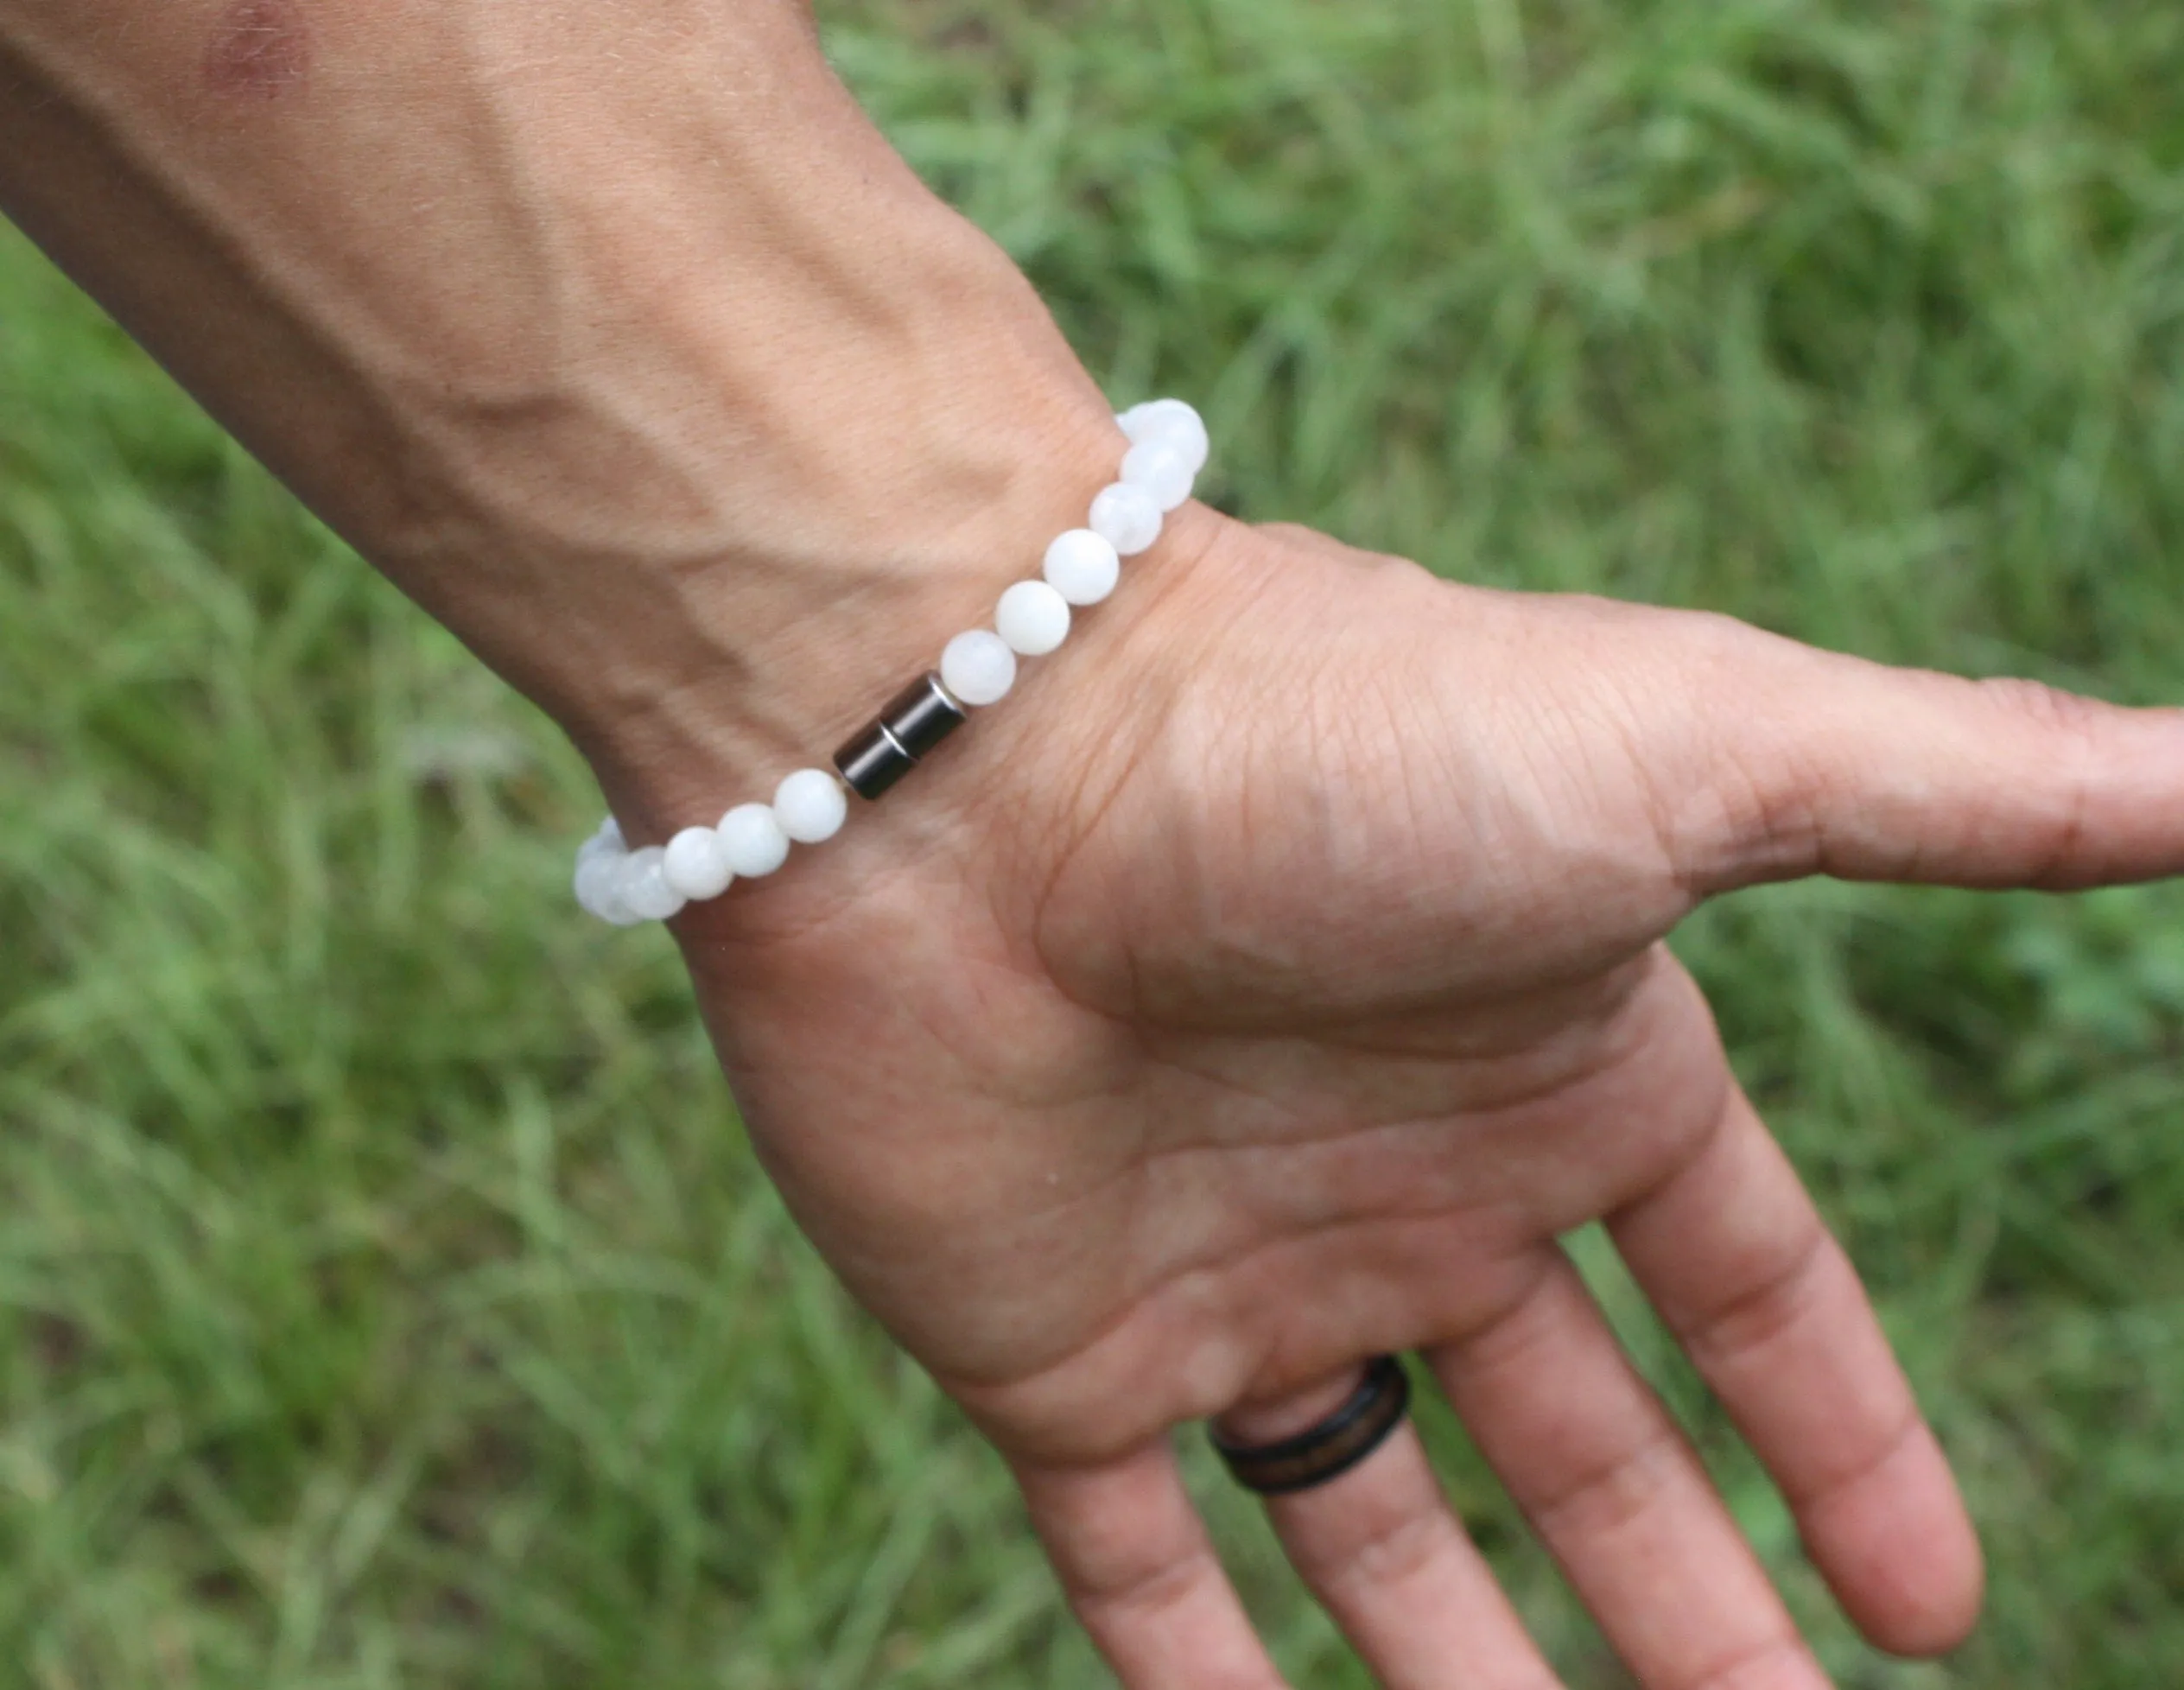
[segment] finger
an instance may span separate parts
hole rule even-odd
[[[1172,1450],[1164,1441],[1097,1468],[1075,1469],[1020,1465],[1015,1471],[1032,1517],[1074,1611],[1127,1690],[1282,1690],[1283,1680],[1269,1660],[1223,1570],[1180,1478]]]
[[[1485,1331],[1429,1352],[1432,1365],[1477,1444],[1639,1682],[1656,1690],[1818,1690],[1829,1681],[1805,1646],[1773,1587],[1674,1421],[1627,1360],[1575,1270],[1559,1250],[1549,1251],[1531,1293]]]
[[[1559,1683],[1444,1497],[1415,1428],[1406,1423],[1361,1464],[1311,1490],[1267,1498],[1271,1521],[1300,1575],[1387,1690],[1548,1690]],[[1354,1388],[1354,1376],[1322,1390],[1222,1419],[1225,1434],[1250,1444],[1271,1443],[1302,1432],[1335,1410]]]
[[[1610,1219],[1610,1231],[1629,1268],[1777,1482],[1796,1516],[1810,1554],[1855,1621],[1881,1646],[1903,1654],[1938,1654],[1960,1642],[1977,1618],[1984,1584],[1978,1544],[1943,1453],[1924,1420],[1851,1266],[1821,1221],[1792,1166],[1740,1092],[1701,1154],[1667,1185]]]
[[[1719,619],[1690,619],[1698,643],[1675,654],[1707,749],[1686,790],[1662,794],[1672,848],[1693,889],[1709,893],[1752,882],[1821,873],[1847,879],[2062,889],[2184,873],[2184,711],[2124,709],[2021,681],[1979,681],[1894,669],[1806,647]]]

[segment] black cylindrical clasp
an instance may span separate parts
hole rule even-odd
[[[879,797],[967,719],[962,707],[947,693],[936,674],[929,672],[892,700],[872,722],[841,747],[834,756],[835,766],[852,791],[869,801]]]
[[[945,689],[937,673],[929,672],[892,700],[879,715],[879,722],[913,760],[920,760],[966,721],[965,708]]]

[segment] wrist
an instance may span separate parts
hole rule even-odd
[[[833,757],[841,777],[791,753],[782,767],[800,766],[768,802],[748,787],[721,813],[723,747],[760,743],[749,714],[723,715],[698,696],[670,722],[677,757],[636,766],[621,829],[610,823],[579,853],[575,893],[584,908],[616,924],[674,917],[685,905],[729,909],[722,895],[737,880],[765,880],[784,866],[794,842],[829,845],[848,818],[843,786],[869,803],[890,790],[975,713],[1016,694],[1026,658],[1035,676],[1065,643],[1081,658],[1067,715],[1040,721],[1013,710],[980,739],[984,749],[923,783],[936,802],[917,807],[916,823],[891,829],[885,856],[834,847],[828,854],[850,874],[809,879],[805,895],[775,900],[757,924],[695,916],[685,938],[804,926],[812,915],[921,860],[939,871],[923,883],[968,887],[958,853],[930,848],[970,824],[1019,863],[1037,835],[1053,843],[1071,829],[1025,826],[1042,808],[1066,823],[1068,806],[1038,805],[1038,795],[1093,794],[1102,755],[1130,745],[1129,718],[1163,712],[1162,658],[1187,646],[1163,615],[1187,600],[1222,520],[1190,501],[1191,484],[1206,460],[1206,430],[1187,404],[1165,400],[1109,422],[1111,472],[1050,543],[1023,549],[1039,556],[1038,577],[1020,566],[974,623],[947,639],[936,668],[898,691]],[[932,573],[893,578],[927,600],[901,599],[903,622],[937,621],[935,588],[964,581],[973,592],[997,593],[987,570],[958,569],[952,556]],[[1136,612],[1101,617],[1080,635],[1072,609],[1104,606],[1119,584],[1120,560],[1131,562]],[[1011,480],[1030,480],[1035,500],[1057,477],[1012,469]],[[828,676],[862,667],[854,661],[816,666]],[[807,722],[820,711],[790,706],[783,714]],[[1016,536],[977,552],[1006,556]],[[1013,777],[1003,791],[990,778],[1005,770]],[[646,844],[673,835],[664,852]]]
[[[941,268],[881,334],[835,353],[765,404],[758,430],[724,393],[714,518],[687,550],[646,557],[613,584],[622,601],[581,669],[549,703],[590,757],[624,820],[647,835],[716,816],[721,807],[800,766],[818,766],[898,688],[934,664],[951,635],[987,620],[1002,588],[1036,571],[1052,536],[1082,523],[1090,497],[1113,478],[1126,443],[1102,396],[1076,365],[1028,285],[994,251],[992,270]]]

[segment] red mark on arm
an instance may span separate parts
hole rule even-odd
[[[218,23],[204,59],[204,77],[208,88],[216,95],[236,99],[273,101],[299,88],[308,80],[311,62],[311,40],[306,20],[295,0],[235,0]]]

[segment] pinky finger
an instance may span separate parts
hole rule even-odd
[[[1015,1472],[1033,1522],[1074,1612],[1127,1690],[1286,1690],[1222,1568],[1181,1479],[1173,1450],[1164,1440],[1093,1469],[1018,1465]]]

